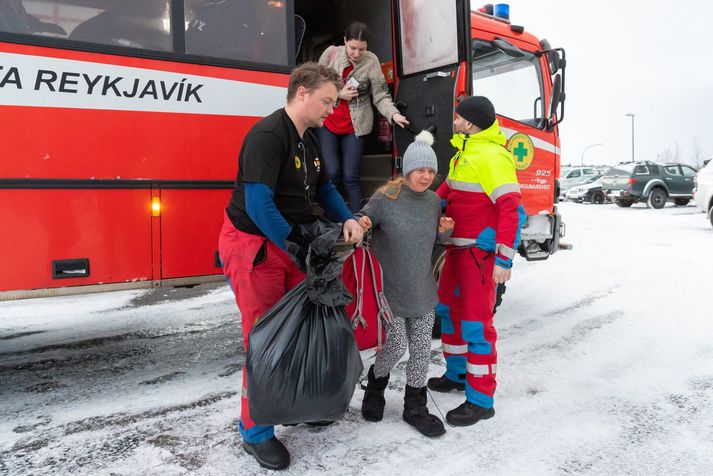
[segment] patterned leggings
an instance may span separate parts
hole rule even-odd
[[[387,332],[386,341],[381,351],[377,354],[374,366],[374,373],[377,378],[386,377],[406,351],[408,345],[409,357],[407,365],[407,385],[418,388],[425,386],[430,358],[432,331],[436,312],[432,311],[426,315],[419,317],[393,317],[392,326]]]

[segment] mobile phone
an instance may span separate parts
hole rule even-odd
[[[354,77],[350,77],[346,84],[350,87],[354,89],[356,89],[359,87],[359,83]]]

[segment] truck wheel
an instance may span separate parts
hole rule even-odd
[[[690,199],[688,198],[678,198],[674,199],[674,204],[677,206],[686,206],[690,201]]]
[[[594,204],[604,204],[605,202],[605,197],[603,193],[598,191],[593,193],[591,199],[591,203]]]
[[[615,202],[616,205],[620,207],[632,207],[630,206],[634,203],[633,202],[628,200],[624,200],[616,199]]]
[[[666,191],[661,188],[654,188],[651,192],[647,200],[646,204],[648,208],[659,209],[663,208],[665,206],[667,199],[667,195]]]

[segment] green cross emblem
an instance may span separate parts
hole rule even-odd
[[[516,157],[518,162],[523,162],[528,153],[528,149],[524,147],[524,143],[521,141],[519,141],[517,146],[513,151],[513,153]]]

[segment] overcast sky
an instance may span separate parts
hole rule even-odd
[[[659,0],[609,1],[586,2],[559,0],[511,0],[510,5],[511,21],[541,38],[547,38],[553,47],[564,47],[567,55],[565,121],[560,125],[563,164],[580,162],[583,149],[590,144],[605,143],[585,151],[584,162],[592,164],[611,164],[631,158],[631,118],[624,115],[629,112],[635,113],[635,156],[637,160],[655,160],[667,148],[674,154],[678,143],[680,161],[693,163],[694,142],[696,138],[702,159],[713,158],[713,70],[710,49],[705,46],[713,35],[713,3],[700,1],[664,2]],[[474,9],[481,5],[474,0],[470,3]]]

